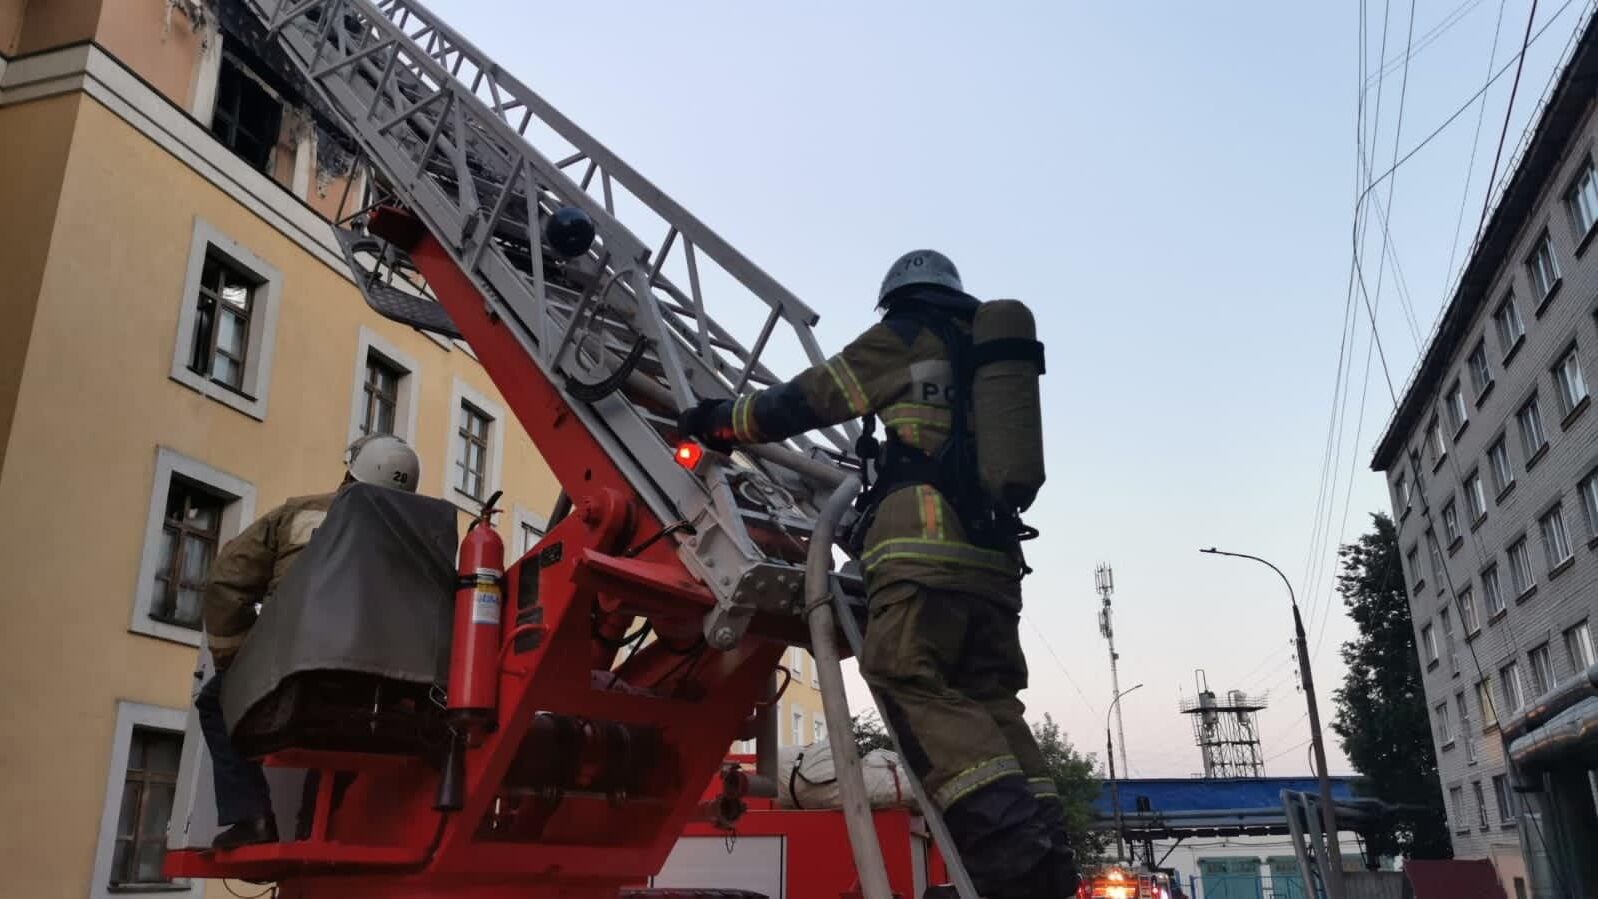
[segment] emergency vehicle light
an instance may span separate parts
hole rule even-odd
[[[684,468],[691,471],[697,467],[703,456],[704,448],[695,441],[683,441],[677,445],[674,455],[675,461]]]

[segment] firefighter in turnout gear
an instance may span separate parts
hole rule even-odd
[[[1062,805],[1016,696],[1028,680],[1018,634],[1023,572],[1018,514],[1003,515],[983,501],[972,452],[955,452],[974,443],[970,416],[971,324],[982,304],[965,293],[955,265],[939,253],[923,250],[907,254],[892,265],[878,296],[884,317],[835,356],[780,385],[731,400],[706,400],[682,413],[678,430],[714,449],[778,440],[864,416],[866,428],[859,455],[875,459],[876,479],[862,495],[855,540],[871,603],[860,667],[892,718],[906,756],[943,812],[973,881],[986,899],[1071,896],[1078,882]],[[879,417],[887,435],[879,444],[871,435]],[[945,460],[964,457],[963,475]],[[1041,345],[1031,344],[1041,372]]]
[[[233,745],[227,730],[220,700],[226,671],[255,623],[258,604],[266,602],[325,517],[337,492],[292,498],[266,514],[222,547],[212,564],[205,584],[202,611],[207,643],[216,673],[202,688],[194,701],[211,759],[219,824],[229,827],[213,840],[215,850],[278,840],[268,787],[260,764],[241,755]],[[417,455],[401,440],[388,435],[362,437],[348,448],[346,473],[340,488],[356,481],[415,492],[419,470]]]

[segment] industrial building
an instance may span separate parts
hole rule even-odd
[[[423,460],[423,492],[452,500],[465,512],[503,489],[501,529],[513,558],[537,540],[559,487],[467,346],[377,318],[361,301],[328,222],[362,208],[367,184],[345,148],[229,0],[0,0],[0,273],[0,510],[0,544],[13,577],[0,653],[0,678],[9,686],[0,751],[11,814],[0,828],[1,894],[46,899],[134,892],[223,897],[223,885],[161,881],[161,864],[178,760],[195,678],[200,584],[216,548],[286,497],[330,490],[340,481],[343,448],[363,432],[386,431],[408,440]],[[795,677],[778,710],[782,743],[807,743],[823,734],[815,667],[802,651],[792,650]]]
[[[1372,467],[1388,479],[1454,851],[1458,858],[1491,860],[1509,897],[1526,897],[1538,883],[1563,885],[1562,895],[1593,895],[1590,852],[1572,852],[1593,838],[1591,751],[1568,733],[1590,733],[1598,589],[1598,415],[1590,411],[1592,378],[1598,375],[1598,252],[1598,171],[1594,154],[1598,32],[1589,18],[1542,108],[1375,454]]]

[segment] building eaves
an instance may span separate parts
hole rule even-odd
[[[1536,123],[1523,154],[1468,261],[1453,294],[1373,454],[1372,471],[1388,471],[1409,435],[1429,411],[1430,402],[1447,374],[1450,362],[1480,311],[1490,299],[1487,292],[1544,189],[1547,173],[1555,168],[1598,89],[1598,15],[1590,16]]]

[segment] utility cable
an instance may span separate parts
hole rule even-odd
[[[1462,115],[1501,77],[1522,58],[1527,49],[1523,49],[1520,54],[1497,71],[1486,83],[1425,137],[1398,159],[1394,165],[1375,178],[1366,188],[1367,192],[1390,177]],[[1575,0],[1565,0],[1551,18],[1533,33],[1528,41],[1524,42],[1526,48],[1535,43]]]
[[[1061,672],[1074,689],[1083,702],[1095,716],[1101,714],[1072,676],[1040,628],[1023,611],[1022,616],[1032,628]]]
[[[1522,73],[1526,51],[1530,43],[1538,0],[1531,0],[1521,52],[1517,56],[1514,77],[1507,102],[1503,124],[1494,157],[1493,165],[1487,181],[1488,189],[1485,193],[1482,210],[1477,230],[1478,240],[1482,229],[1485,225],[1494,192],[1493,188],[1507,135]]]

